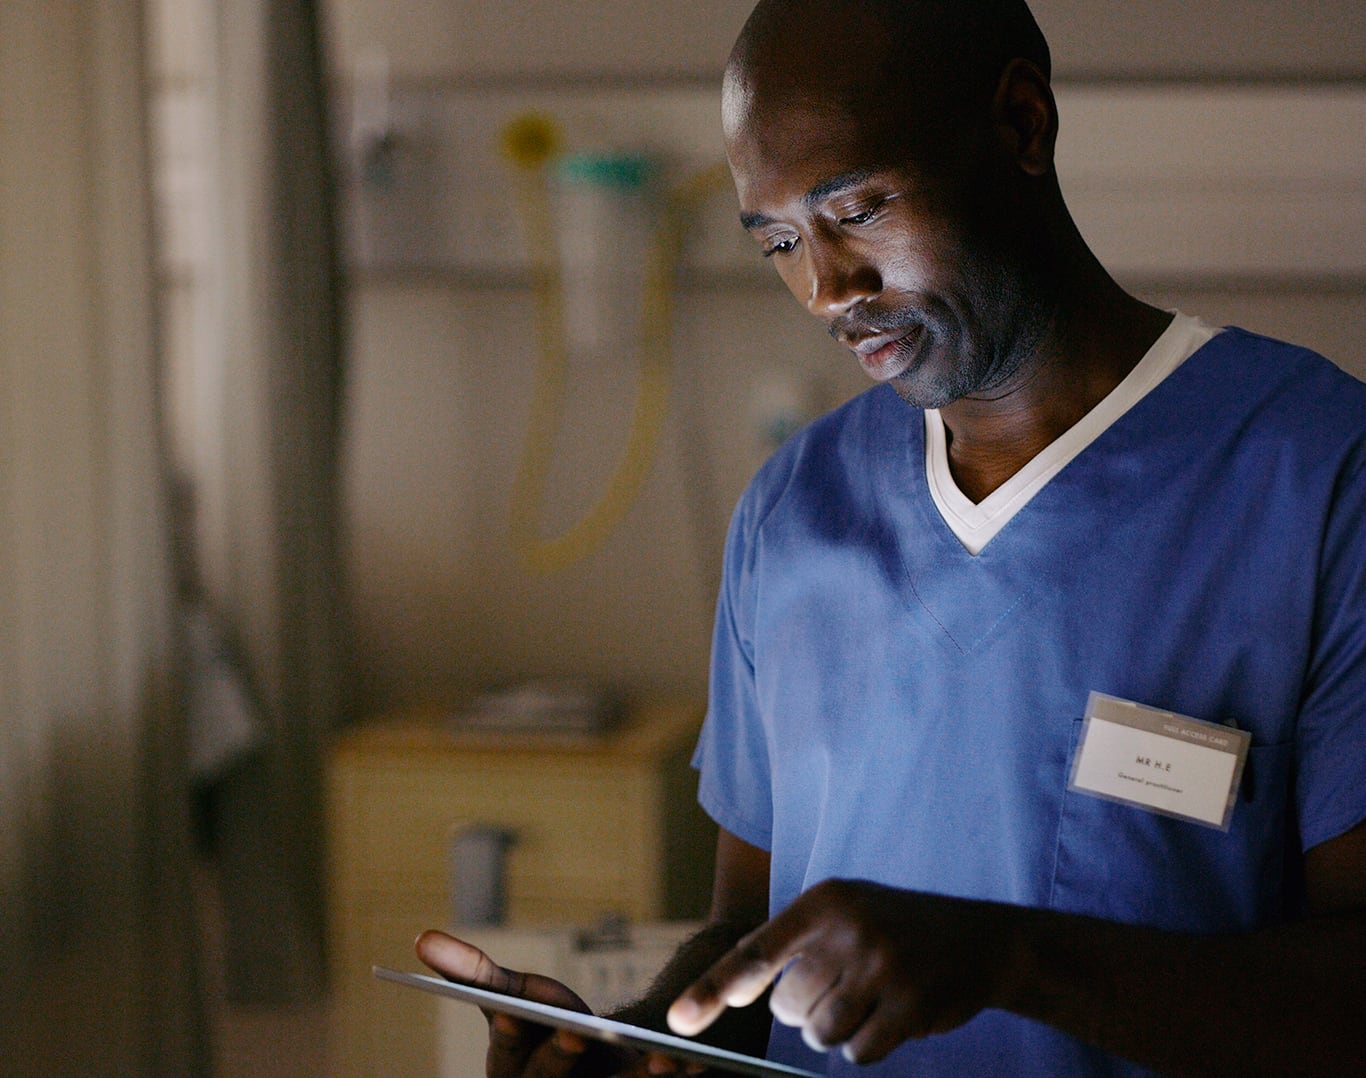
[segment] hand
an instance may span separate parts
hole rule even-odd
[[[826,881],[798,897],[787,909],[746,937],[675,1001],[668,1014],[669,1025],[681,1035],[694,1035],[709,1026],[725,1008],[750,1005],[780,974],[769,1005],[778,1021],[801,1029],[804,1040],[817,1051],[842,1045],[845,1057],[860,1064],[879,1061],[906,1039],[951,1030],[992,1003],[1009,949],[1010,907],[894,889],[861,881]]]
[[[486,1064],[487,1078],[635,1078],[682,1073],[676,1061],[592,1042],[567,1030],[554,1031],[505,1015],[485,1012],[489,1021],[490,1041]],[[423,933],[416,942],[417,955],[428,967],[451,980],[586,1013],[591,1010],[578,995],[560,982],[538,974],[513,971],[499,966],[479,948],[441,932],[432,930]]]

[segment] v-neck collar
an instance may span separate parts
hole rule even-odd
[[[980,503],[973,503],[959,488],[950,471],[945,427],[938,409],[925,411],[925,472],[930,494],[941,518],[968,552],[976,556],[1053,477],[1219,331],[1197,319],[1174,311],[1174,319],[1125,378],[1089,412]]]

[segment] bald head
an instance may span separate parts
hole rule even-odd
[[[775,103],[823,98],[844,105],[854,117],[912,122],[918,127],[953,128],[984,115],[1002,72],[1013,59],[1027,59],[1048,78],[1050,61],[1047,44],[1024,0],[760,0],[744,27],[728,62],[725,83],[725,118],[728,137],[738,132],[756,98]]]

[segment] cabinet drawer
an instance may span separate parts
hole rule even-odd
[[[422,970],[412,947],[418,931],[434,924],[432,895],[376,892],[353,896],[352,917],[359,942],[335,959],[332,970],[337,1000],[331,1034],[335,1055],[333,1071],[348,1078],[431,1075],[437,1071],[436,1039],[438,999],[375,979],[371,967],[377,964],[408,970]]]
[[[363,877],[402,880],[418,885],[445,887],[449,878],[451,837],[458,828],[478,822],[510,829],[516,839],[508,855],[508,883],[511,892],[537,890],[537,879],[591,882],[595,877],[615,882],[636,874],[652,862],[660,842],[657,797],[639,780],[620,775],[609,785],[593,774],[545,773],[532,777],[519,770],[452,767],[437,771],[425,768],[367,769],[354,775],[354,811],[347,815],[358,831],[347,845]]]

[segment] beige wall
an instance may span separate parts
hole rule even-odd
[[[499,4],[480,0],[328,0],[338,53],[343,64],[361,51],[378,48],[390,54],[397,75],[446,77],[452,74],[604,73],[709,75],[718,69],[752,5],[750,0],[691,0],[687,3],[642,3],[637,0],[505,0]],[[1144,0],[1033,0],[1032,7],[1053,48],[1056,73],[1063,78],[1284,76],[1289,78],[1362,76],[1366,29],[1358,0]]]
[[[791,377],[814,396],[833,401],[863,385],[847,358],[805,319],[773,281],[752,273],[696,279],[679,293],[676,331],[677,387],[662,451],[638,503],[604,548],[572,570],[543,578],[522,570],[507,546],[507,512],[532,386],[531,293],[514,277],[356,272],[352,281],[348,478],[350,563],[361,670],[372,710],[532,675],[587,675],[643,691],[703,692],[721,527],[756,458],[754,410],[764,391]],[[700,0],[684,5],[605,0],[587,4],[536,0],[494,4],[440,0],[331,0],[334,75],[343,86],[361,57],[384,53],[395,85],[443,85],[496,76],[499,86],[566,76],[714,79],[750,0]],[[1361,74],[1366,34],[1358,0],[1315,0],[1311,3],[1165,0],[1146,4],[1037,0],[1062,79],[1255,78],[1318,80]],[[1138,284],[1147,295],[1217,321],[1233,321],[1301,340],[1362,371],[1361,277],[1304,284],[1261,279],[1251,290],[1219,282],[1148,275]],[[557,467],[546,520],[568,522],[601,486],[630,407],[633,375],[629,363],[583,376],[566,401],[576,435]],[[698,449],[713,470],[710,481],[695,468]]]

